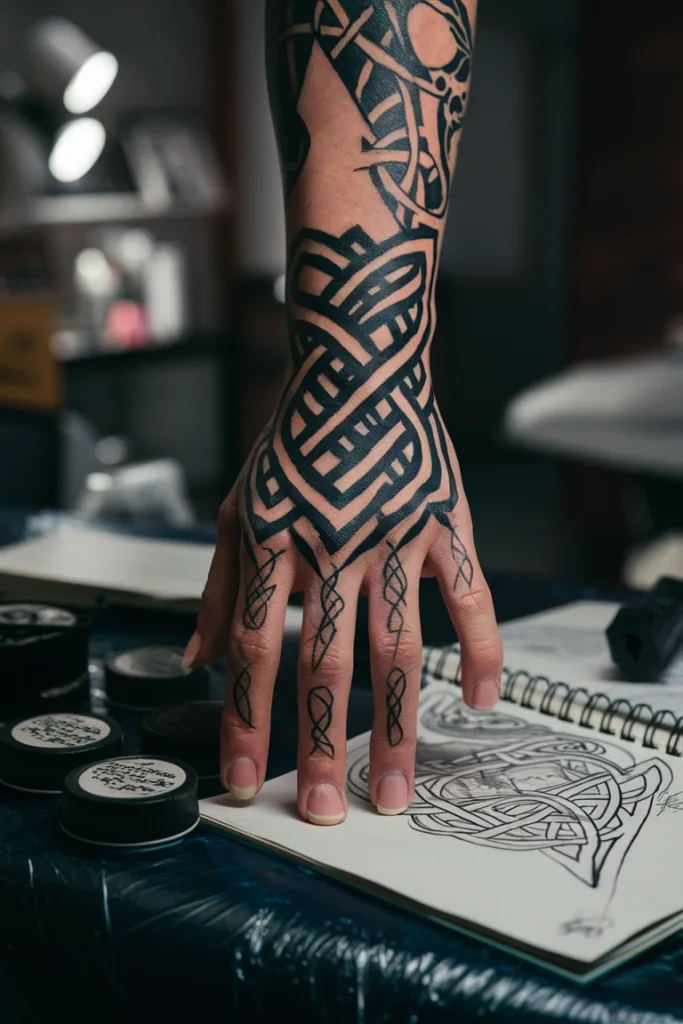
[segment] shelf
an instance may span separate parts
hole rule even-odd
[[[224,208],[226,197],[211,201],[166,205],[153,205],[144,202],[136,195],[128,193],[95,194],[34,198],[14,211],[0,212],[0,235],[15,234],[24,230],[116,222],[154,221],[208,217],[215,215]]]

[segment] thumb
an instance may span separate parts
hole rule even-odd
[[[217,541],[202,599],[196,629],[186,648],[184,662],[187,667],[213,661],[225,654],[228,635],[239,587],[239,563],[240,529],[236,495],[233,489],[219,510]]]

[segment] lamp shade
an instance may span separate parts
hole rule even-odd
[[[81,115],[95,108],[110,89],[118,73],[118,63],[114,55],[100,48],[74,24],[64,18],[48,18],[37,23],[30,32],[28,43],[30,74],[32,84],[52,100],[64,105],[70,114]]]

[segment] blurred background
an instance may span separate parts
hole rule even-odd
[[[67,509],[92,518],[187,525],[212,519],[274,404],[285,367],[287,340],[282,298],[285,249],[279,174],[267,103],[263,48],[263,0],[4,0],[0,9],[0,507]],[[438,288],[439,323],[432,361],[440,405],[461,459],[481,559],[486,568],[598,583],[648,583],[663,571],[683,576],[683,6],[676,0],[552,0],[480,0],[475,71]]]

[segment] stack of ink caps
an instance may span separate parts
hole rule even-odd
[[[175,842],[193,830],[198,822],[198,775],[217,774],[220,706],[201,701],[208,696],[209,680],[207,669],[185,669],[182,664],[182,651],[171,648],[151,647],[111,655],[105,662],[105,687],[109,703],[138,710],[157,708],[158,724],[148,722],[143,730],[144,752],[124,757],[122,727],[111,717],[79,709],[86,704],[89,688],[88,654],[92,613],[32,602],[0,603],[0,721],[7,723],[0,726],[0,785],[12,791],[36,794],[62,794],[60,821],[63,832],[81,842],[118,847],[140,848]],[[159,711],[160,705],[182,700],[194,702],[164,714]],[[175,753],[187,753],[187,761]]]

